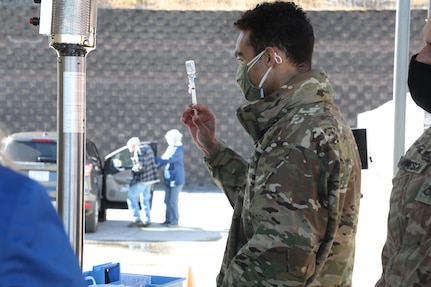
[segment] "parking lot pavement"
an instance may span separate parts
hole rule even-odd
[[[181,192],[179,200],[179,209],[180,217],[179,226],[175,227],[167,227],[160,223],[165,221],[164,215],[165,213],[165,206],[163,202],[164,196],[164,191],[155,189],[151,214],[152,226],[144,228],[130,228],[126,226],[131,222],[131,213],[127,210],[108,209],[107,214],[107,221],[99,223],[98,229],[96,233],[85,233],[85,240],[88,242],[94,241],[113,242],[125,242],[134,241],[141,242],[192,241],[215,241],[221,239],[222,233],[226,233],[229,227],[232,210],[225,197],[220,191],[206,192],[202,193],[198,192]]]
[[[151,227],[145,228],[128,228],[131,219],[130,212],[126,210],[109,209],[107,213],[107,221],[100,223],[97,233],[85,233],[83,253],[83,270],[90,270],[92,266],[108,262],[120,263],[121,272],[187,278],[189,267],[191,267],[195,281],[196,287],[215,287],[215,278],[219,270],[225,246],[228,229],[230,225],[232,210],[224,194],[219,191],[193,192],[181,192],[179,199],[180,222],[178,227],[164,227],[159,223],[164,222],[164,191],[155,189],[151,214],[153,223]]]
[[[222,235],[219,231],[206,230],[200,227],[183,226],[173,227],[168,227],[158,223],[153,223],[151,227],[141,228],[128,228],[127,226],[131,221],[119,220],[109,220],[99,225],[98,233],[92,233],[86,234],[85,239],[88,242],[96,242],[100,241],[109,242],[128,242],[132,241],[141,242],[155,242],[178,241],[215,241],[221,239]]]

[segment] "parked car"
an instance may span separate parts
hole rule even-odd
[[[5,153],[13,162],[15,170],[16,169],[25,175],[41,183],[46,189],[52,201],[56,203],[57,162],[57,132],[23,132],[10,135],[6,140],[4,148]],[[96,232],[99,218],[99,210],[101,205],[103,181],[103,173],[102,162],[96,145],[90,140],[86,140],[86,147],[84,171],[84,197],[85,219],[85,232]]]
[[[106,210],[109,208],[127,208],[127,197],[131,176],[131,170],[132,166],[131,155],[126,146],[120,148],[106,156],[103,161],[95,144],[87,138],[86,143],[86,147],[84,171],[84,197],[85,219],[85,232],[96,232],[99,222],[106,220]],[[46,189],[54,204],[56,200],[57,166],[57,132],[21,132],[9,136],[6,140],[4,151],[7,156],[13,161],[15,169],[21,172],[25,175],[41,183]],[[155,154],[157,154],[157,142],[141,142],[149,144],[152,147]]]

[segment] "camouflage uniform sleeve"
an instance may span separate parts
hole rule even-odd
[[[204,157],[204,161],[208,169],[211,176],[216,184],[227,196],[233,207],[239,194],[245,185],[246,177],[247,162],[239,155],[229,148],[226,147],[224,143],[220,141],[215,152],[208,156]]]

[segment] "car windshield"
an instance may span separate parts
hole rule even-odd
[[[56,153],[57,151],[56,142],[51,140],[38,141],[34,140],[35,141],[13,141],[8,144],[5,149],[5,153],[14,161],[35,162],[56,163]]]

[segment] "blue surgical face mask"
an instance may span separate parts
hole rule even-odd
[[[267,78],[269,73],[272,69],[272,67],[268,68],[268,69],[263,76],[258,86],[257,87],[253,85],[249,78],[248,72],[254,65],[263,55],[265,51],[262,51],[252,59],[249,63],[245,64],[239,64],[237,71],[236,78],[237,82],[243,93],[245,98],[249,101],[255,101],[264,98],[264,91],[262,87],[264,83]]]

